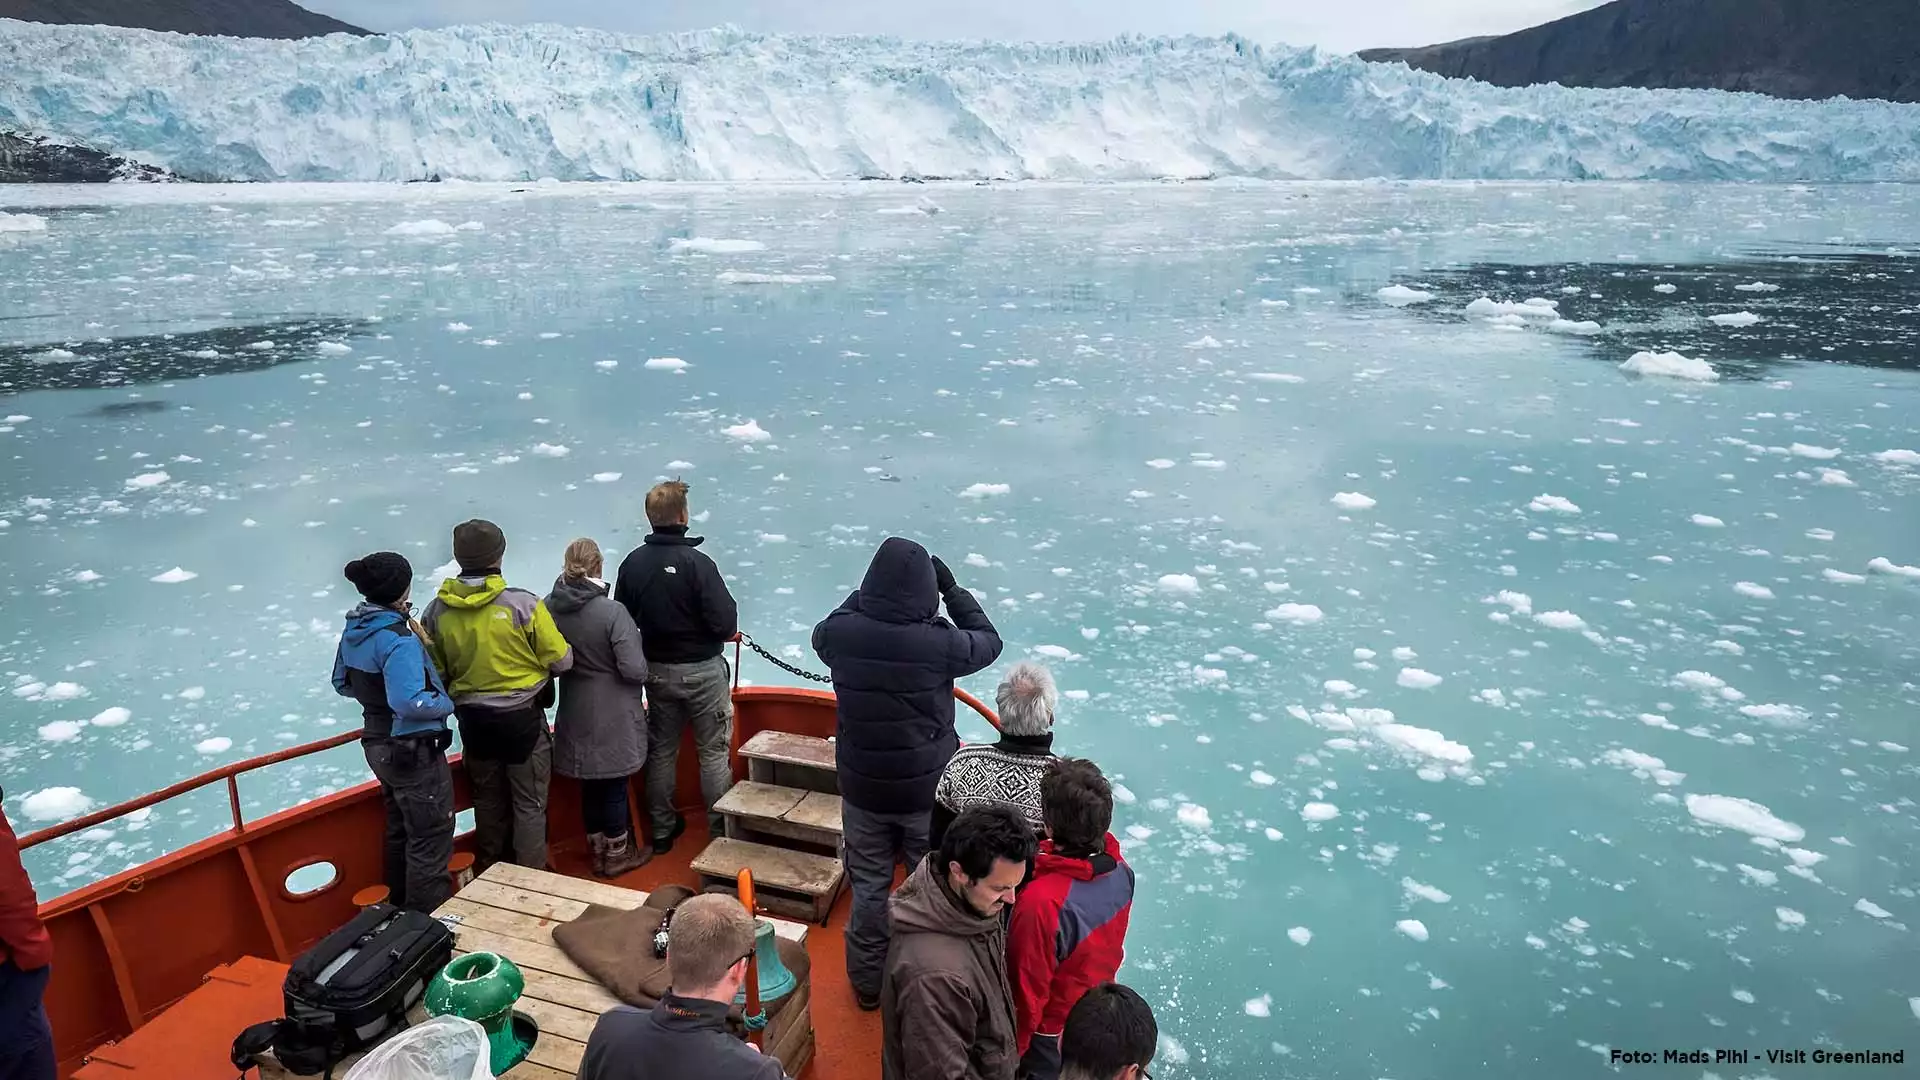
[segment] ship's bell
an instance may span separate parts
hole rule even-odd
[[[758,976],[757,984],[762,1005],[786,996],[797,987],[797,978],[786,966],[780,956],[772,923],[763,919],[755,919],[755,965]],[[735,1003],[745,1005],[745,987],[736,995]]]

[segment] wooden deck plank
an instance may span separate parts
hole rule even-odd
[[[581,901],[509,886],[486,880],[476,880],[458,892],[458,898],[471,902],[560,922],[566,922],[578,917],[588,905]]]
[[[562,1072],[556,1069],[527,1060],[509,1070],[501,1080],[575,1080],[575,1074],[571,1072]]]
[[[543,1031],[537,1040],[527,1060],[535,1064],[552,1069],[567,1077],[576,1077],[586,1048],[583,1043],[557,1036],[549,1036]]]
[[[779,819],[800,804],[808,793],[803,790],[752,781],[743,781],[735,784],[714,806],[715,811],[724,815],[736,815],[756,818]]]
[[[459,914],[465,924],[550,947],[552,924],[573,920],[579,913],[567,900],[574,899],[551,894],[544,903],[535,898],[540,890],[505,886],[498,880],[487,880],[501,867],[496,865],[436,911],[435,915]],[[512,879],[545,886],[541,879],[551,879],[552,888],[561,888],[561,883],[604,890],[610,899],[621,899],[623,904],[603,906],[638,907],[639,903],[624,903],[629,897],[644,897],[648,894],[513,866]],[[778,937],[803,945],[807,939],[808,925],[780,918],[769,918]],[[536,921],[532,924],[499,917],[518,913]],[[553,915],[541,915],[526,908],[550,911]],[[585,902],[600,902],[573,900],[583,911]],[[472,892],[485,881],[489,888]],[[482,907],[494,914],[481,914],[477,909]],[[472,900],[470,896],[488,898],[481,901]],[[573,889],[577,893],[587,893],[582,889]]]
[[[818,897],[832,894],[837,888],[845,870],[837,859],[724,838],[714,839],[703,852],[693,860],[692,867],[697,873],[718,878],[732,878],[741,868],[752,868],[756,884],[770,888],[783,889]]]
[[[477,879],[550,896],[566,898],[590,904],[623,909],[637,908],[645,903],[648,893],[607,883],[582,879],[523,867],[508,863],[499,863],[492,866]]]
[[[842,816],[842,801],[840,796],[817,792],[810,792],[791,810],[786,813],[784,820],[790,823],[839,835],[843,833]]]
[[[835,745],[827,740],[766,729],[756,734],[743,745],[738,752],[741,757],[818,769],[833,773],[837,770]]]
[[[479,929],[455,927],[456,940],[461,950],[468,952],[487,951],[507,956],[523,969],[532,968],[546,971],[568,978],[589,982],[594,981],[556,946],[542,945]]]
[[[473,903],[455,896],[438,909],[443,916],[459,915],[460,921],[455,927],[457,938],[461,926],[469,927],[539,945],[553,945],[551,931],[558,922],[520,913]]]
[[[567,977],[523,966],[522,973],[525,983],[524,996],[574,1008],[596,1016],[622,1003],[600,983]]]
[[[552,1037],[569,1039],[584,1044],[590,1036],[600,1014],[522,995],[514,1007],[534,1019],[540,1030],[540,1042]]]

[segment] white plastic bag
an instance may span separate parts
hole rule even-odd
[[[485,1032],[477,1022],[448,1015],[434,1018],[400,1032],[374,1048],[346,1074],[345,1080],[495,1080],[490,1068],[488,1042]]]

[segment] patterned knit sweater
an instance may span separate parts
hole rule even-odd
[[[1056,757],[1051,753],[1052,733],[1040,736],[1003,735],[998,743],[963,746],[951,759],[937,784],[935,796],[938,807],[955,816],[971,808],[994,804],[1005,804],[1022,813],[1038,833],[1042,827],[1040,781]]]

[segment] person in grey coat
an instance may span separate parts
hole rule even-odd
[[[629,778],[642,770],[647,756],[647,723],[641,697],[648,673],[639,631],[625,607],[609,598],[602,553],[593,539],[576,539],[566,549],[564,569],[546,600],[548,612],[575,652],[574,668],[560,677],[552,766],[558,774],[580,781],[582,814],[593,855],[593,873],[612,878],[645,865],[652,856],[633,836],[628,795]]]

